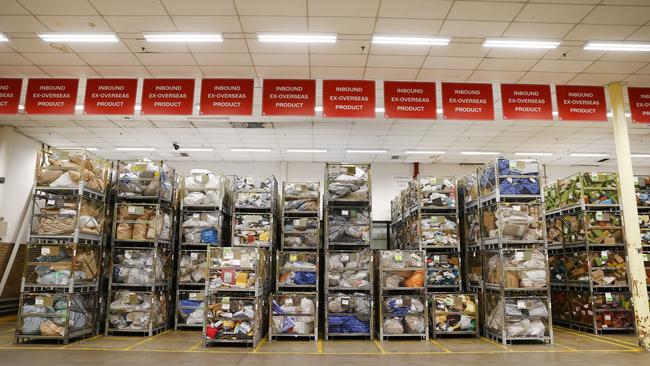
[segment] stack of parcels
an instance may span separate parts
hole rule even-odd
[[[58,293],[27,293],[22,295],[22,303],[18,333],[25,335],[35,335],[57,337],[68,335],[72,332],[88,327],[91,327],[93,323],[93,315],[92,311],[94,304],[95,296],[88,293],[76,293],[72,294]]]
[[[120,197],[149,197],[154,198],[159,197],[167,201],[172,201],[173,197],[173,189],[175,177],[174,171],[168,165],[152,162],[133,162],[122,165],[122,163],[118,166],[119,182],[118,188]]]
[[[202,325],[205,317],[205,310],[204,293],[189,292],[183,291],[178,294],[183,298],[179,298],[177,308],[178,318],[181,323],[187,325]]]
[[[487,309],[486,313],[488,314],[487,325],[490,330],[501,333],[504,329],[506,338],[543,338],[547,333],[549,327],[548,320],[549,315],[545,298],[532,297],[520,298],[493,298],[488,300]]]
[[[284,218],[284,228],[283,233],[284,237],[283,246],[285,248],[306,248],[317,249],[319,246],[319,240],[318,229],[319,225],[318,218]]]
[[[182,200],[184,206],[195,207],[207,206],[210,207],[223,207],[227,202],[226,192],[230,190],[229,182],[225,177],[216,175],[208,170],[200,169],[192,169],[189,175],[184,177],[183,195]]]
[[[204,284],[206,279],[207,269],[207,256],[206,252],[197,250],[180,250],[178,282],[181,284]]]
[[[254,298],[221,296],[210,297],[207,305],[206,324],[205,334],[208,339],[215,340],[230,340],[253,339],[255,335],[261,330],[261,325],[259,321],[262,304]]]
[[[214,245],[219,243],[220,239],[219,235],[223,224],[223,214],[220,212],[214,211],[216,212],[203,212],[199,213],[185,212],[183,216],[183,221],[181,225],[182,229],[182,240],[183,244],[209,244]]]
[[[138,330],[147,331],[151,328],[156,328],[166,323],[167,319],[167,299],[163,292],[134,292],[127,290],[118,290],[112,296],[113,300],[109,306],[109,320],[111,328],[119,330]]]
[[[420,204],[422,208],[434,208],[439,209],[443,208],[448,209],[452,209],[456,208],[456,187],[453,178],[449,177],[426,177],[424,178],[419,178],[418,180],[420,195]]]
[[[474,286],[478,286],[482,284],[483,276],[482,277],[483,267],[481,257],[478,252],[467,252],[467,280],[469,284]]]
[[[149,241],[162,240],[167,241],[171,240],[172,230],[172,220],[169,211],[156,204],[131,204],[121,203],[116,206],[117,215],[116,220],[117,226],[115,235],[115,239],[119,241]]]
[[[419,230],[420,224],[420,220],[418,215],[408,215],[403,221],[403,225],[397,225],[401,227],[403,238],[401,242],[402,246],[396,248],[407,249],[420,249],[419,245],[421,238],[421,230]]]
[[[540,194],[539,174],[539,165],[537,161],[525,160],[510,160],[503,158],[497,158],[496,165],[492,162],[485,165],[479,169],[480,183],[480,193],[482,197],[494,193],[497,189],[501,195],[536,195]]]
[[[344,165],[330,165],[331,169],[328,172],[328,182],[330,182],[328,188],[328,200],[335,200],[364,201],[369,199],[369,194],[368,190],[369,186],[368,176],[368,172],[363,169],[363,165],[346,166]]]
[[[263,208],[272,209],[275,202],[273,197],[276,193],[276,182],[274,177],[246,177],[234,176],[234,182],[235,196],[234,203],[236,208]]]
[[[639,207],[647,208],[650,207],[650,176],[642,176],[640,177],[636,177],[635,188],[636,189],[637,205]]]
[[[98,248],[89,245],[71,244],[52,244],[45,246],[38,244],[27,244],[27,262],[25,270],[24,285],[66,286],[72,283],[76,285],[91,284],[96,284],[99,276],[99,268],[98,264],[101,260],[101,256]]]
[[[103,231],[105,216],[104,206],[102,202],[78,196],[70,196],[39,192],[36,196],[34,208],[34,221],[32,227],[32,235],[43,236],[64,236],[73,235],[77,231],[82,234],[93,235],[100,235]]]
[[[371,224],[370,212],[368,208],[330,208],[328,215],[328,238],[330,243],[367,243],[370,239],[370,222]]]
[[[565,228],[564,220],[559,217],[554,218],[549,218],[546,223],[548,246],[556,246],[564,244],[565,238],[564,240],[565,235],[564,232],[565,230],[569,231]]]
[[[542,208],[540,204],[522,203],[506,203],[500,202],[482,208],[482,223],[483,239],[497,239],[519,241],[539,241],[544,239],[543,225],[541,211]]]
[[[624,244],[621,213],[615,212],[593,211],[587,211],[581,213],[565,215],[562,217],[563,225],[562,229],[563,233],[562,241],[565,245],[586,243],[599,245]]]
[[[370,319],[372,315],[372,302],[371,295],[362,293],[329,293],[327,300],[328,312],[327,317],[328,329],[329,333],[342,334],[340,333],[351,334],[349,333],[366,334],[370,332]]]
[[[327,258],[328,274],[328,286],[331,288],[344,288],[348,289],[357,288],[370,288],[370,264],[372,260],[372,252],[368,249],[358,252],[330,252],[326,254]]]
[[[465,204],[467,204],[478,200],[479,190],[479,185],[478,178],[475,173],[467,175],[463,177],[463,192],[464,200]]]
[[[406,211],[417,206],[418,204],[418,187],[417,182],[409,181],[406,189],[402,190],[397,197],[399,202],[399,205],[403,211]]]
[[[78,188],[81,181],[83,182],[85,188],[97,192],[104,192],[106,188],[108,165],[106,161],[97,157],[92,157],[87,153],[70,153],[66,151],[60,151],[52,149],[40,151],[36,180],[38,187],[63,188]]]
[[[478,315],[478,304],[476,299],[476,295],[462,294],[434,294],[432,297],[432,315],[434,328],[434,332],[475,332],[477,329]]]
[[[233,237],[232,246],[270,246],[272,241],[272,220],[271,215],[266,213],[256,214],[252,214],[234,213],[234,220]]]
[[[420,235],[419,241],[422,247],[444,247],[451,246],[456,247],[459,243],[459,238],[457,218],[455,215],[449,214],[445,215],[441,214],[421,214],[420,221],[421,234]]]
[[[288,183],[283,186],[283,192],[284,212],[318,212],[320,208],[319,203],[320,192],[319,187],[319,183],[314,182],[312,183]]]
[[[549,267],[550,277],[551,283],[562,284],[563,286],[568,278],[567,264],[566,262],[565,255],[561,253],[555,253],[553,254],[549,254]]]
[[[610,287],[614,286],[621,287],[627,286],[627,271],[624,253],[605,251],[597,252],[582,252],[574,253],[566,256],[566,267],[569,281],[584,282],[593,281],[593,285],[599,287]],[[591,273],[588,271],[591,266]]]
[[[278,256],[279,265],[278,274],[278,286],[317,286],[318,265],[318,253],[288,252],[280,252]]]
[[[418,296],[404,295],[398,295],[396,296],[386,296],[382,299],[383,331],[384,335],[396,335],[405,334],[414,335],[426,333],[426,322],[424,314],[426,309],[422,298]]]
[[[316,314],[316,295],[312,294],[295,294],[276,294],[272,296],[272,333],[277,334],[285,334],[308,335],[313,334],[315,330]]]
[[[478,210],[473,210],[475,211],[466,212],[464,216],[465,218],[464,230],[465,236],[465,243],[477,245],[480,241],[481,237],[481,227],[480,214]]]
[[[544,198],[545,208],[547,212],[549,212],[557,209],[560,207],[559,192],[559,187],[557,182],[553,182],[544,188]]]
[[[228,248],[210,247],[208,250],[208,269],[209,273],[208,284],[209,289],[213,290],[226,289],[244,289],[253,291],[262,288],[264,280],[267,276],[269,257],[268,252],[262,249],[252,248]]]
[[[585,325],[592,326],[595,322],[596,328],[609,329],[617,328],[620,329],[634,329],[634,314],[629,293],[595,293],[590,295],[588,292],[576,292],[571,294],[570,299],[570,313],[573,322]]]
[[[456,254],[444,254],[428,253],[426,259],[427,269],[427,273],[426,277],[427,281],[427,286],[443,287],[460,286],[460,257]]]
[[[424,253],[419,251],[380,250],[381,260],[381,269],[384,273],[382,287],[387,289],[410,288],[420,288],[424,287],[425,276],[424,263]]]
[[[581,173],[562,179],[557,182],[558,200],[561,207],[571,206],[583,203],[589,205],[611,205],[619,203],[618,188],[618,177],[616,173],[599,173],[593,172],[591,173]]]
[[[161,248],[151,249],[134,249],[114,248],[113,266],[113,283],[118,284],[149,286],[163,282],[168,281],[172,258],[170,250]]]
[[[545,288],[548,284],[547,274],[548,272],[546,256],[543,252],[537,249],[524,249],[520,250],[502,250],[503,262],[498,251],[490,252],[485,252],[486,259],[486,284],[495,285],[506,289],[529,288]]]
[[[640,214],[639,217],[641,236],[641,241],[642,245],[646,246],[650,246],[650,214]]]

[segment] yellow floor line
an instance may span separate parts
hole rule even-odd
[[[564,331],[569,334],[588,335],[600,340],[603,339],[627,345],[634,347],[638,347],[637,343],[630,342],[623,340],[622,340],[608,336],[602,335],[596,335],[591,333],[581,332],[566,327],[560,326],[554,326],[554,330],[558,329],[556,330]]]
[[[317,342],[317,352],[320,354],[322,354],[324,350],[323,344],[323,340],[321,339],[320,338]]]
[[[122,349],[128,351],[137,346],[148,342],[158,337],[171,331],[172,330],[167,330],[150,337],[149,337],[130,346],[128,346]]]
[[[508,351],[512,352],[512,350],[504,345],[494,341],[485,337],[481,336],[480,339],[485,341],[486,342],[499,347]]]
[[[258,353],[262,346],[266,343],[267,339],[268,338],[262,338],[262,339],[257,346],[253,351],[253,353]]]
[[[444,346],[439,342],[433,339],[430,339],[430,342],[440,348],[445,352],[447,353],[451,353],[453,351],[451,351],[447,348]]]
[[[80,342],[89,341],[95,339],[96,339],[102,335],[97,335],[92,337],[80,341]],[[69,344],[62,347],[64,349],[66,349],[72,346],[80,344],[81,343],[77,343],[73,342],[74,343],[69,343]]]
[[[381,344],[378,340],[374,340],[374,343],[377,347],[381,353],[381,354],[385,354],[387,353],[384,349]]]
[[[5,330],[1,332],[15,332],[15,329],[8,329],[10,330]]]
[[[631,350],[636,350],[639,348],[634,348],[618,343],[613,342],[605,339],[601,339],[596,336],[570,331],[562,329],[557,329],[555,330],[566,334],[570,334],[595,341],[614,345],[625,348]]]
[[[554,345],[561,347],[568,350],[574,351],[578,350],[577,349],[561,344],[556,341],[554,341],[553,344]]]
[[[203,342],[204,341],[200,341],[194,345],[190,348],[189,347],[188,351],[193,351],[197,349],[198,347],[202,346]]]

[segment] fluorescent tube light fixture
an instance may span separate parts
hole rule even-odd
[[[408,154],[417,154],[436,155],[441,155],[446,153],[444,151],[440,151],[422,150],[408,150],[403,153]]]
[[[155,151],[156,149],[157,148],[141,147],[119,147],[115,149],[118,151]]]
[[[326,149],[286,149],[286,152],[291,153],[325,153],[329,151]]]
[[[259,42],[286,43],[335,43],[338,35],[330,33],[258,33],[257,36]]]
[[[223,38],[221,33],[201,33],[179,32],[173,32],[171,33],[144,33],[144,37],[146,41],[151,42],[172,42],[189,43],[212,42],[223,42]]]
[[[215,150],[212,148],[182,148],[182,147],[177,150],[177,151],[182,152],[211,152]]]
[[[38,35],[43,41],[48,42],[82,42],[95,43],[116,42],[120,41],[114,33],[63,33],[55,32],[53,33],[42,33]]]
[[[633,158],[650,158],[650,154],[631,154],[630,156]]]
[[[463,151],[462,150],[461,155],[499,155],[500,153],[501,152],[496,152],[478,151]]]
[[[358,150],[354,149],[352,150],[346,150],[347,153],[352,153],[371,154],[383,154],[387,152],[387,150],[378,149],[376,150]]]
[[[577,157],[608,157],[609,155],[610,154],[598,153],[571,153],[570,156]]]
[[[550,40],[532,40],[513,38],[487,38],[483,44],[484,47],[505,48],[535,49],[553,49],[558,47],[561,43],[560,41]]]
[[[231,148],[230,151],[233,152],[271,152],[271,149],[265,148]]]
[[[9,40],[4,34],[0,33],[0,42],[8,42]]]
[[[451,38],[445,37],[428,37],[406,36],[395,36],[373,35],[372,40],[372,44],[384,44],[407,45],[420,45],[441,46],[445,46],[449,44]]]
[[[584,47],[585,50],[617,51],[640,52],[650,52],[650,43],[630,42],[611,42],[589,41]]]
[[[551,156],[555,155],[553,153],[541,152],[515,152],[514,155],[517,156]]]
[[[95,147],[58,147],[59,150],[84,150],[84,149],[88,151],[96,151],[99,149]]]

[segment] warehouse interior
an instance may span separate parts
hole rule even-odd
[[[165,362],[243,364],[262,361],[274,365],[350,363],[403,365],[425,362],[519,365],[524,359],[541,364],[636,364],[650,361],[650,0],[0,0],[0,357],[10,365],[115,363],[143,365]]]

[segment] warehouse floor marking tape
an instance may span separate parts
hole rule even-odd
[[[320,354],[322,354],[324,349],[323,344],[323,340],[321,339],[320,338],[317,342],[317,352]]]
[[[123,348],[123,350],[131,350],[132,348],[137,346],[148,342],[159,337],[160,336],[167,333],[171,331],[172,330],[167,330],[150,337],[149,337],[145,339],[127,347]]]
[[[430,339],[430,342],[440,348],[445,352],[447,353],[451,353],[453,351],[451,351],[447,348],[437,341],[433,339]]]
[[[192,351],[196,350],[199,346],[202,346],[203,342],[202,340],[201,340],[190,348],[189,347],[188,351]]]
[[[481,336],[480,339],[485,341],[489,343],[497,346],[508,351],[512,352],[512,350],[504,345],[494,341],[485,337]]]
[[[608,340],[626,345],[629,345],[633,347],[638,347],[637,343],[630,342],[611,337],[610,336],[600,335],[597,336],[589,333],[578,332],[568,328],[562,327],[557,327],[556,325],[555,329],[558,329],[562,331],[565,331],[572,334],[576,334],[587,335],[592,336],[597,338],[594,339],[603,339]]]
[[[253,351],[253,353],[258,353],[261,347],[266,343],[267,339],[268,338],[262,338],[258,345],[257,345]]]
[[[597,336],[593,336],[572,331],[568,331],[563,329],[557,329],[557,331],[562,333],[569,334],[585,338],[604,343],[606,343],[614,345],[621,347],[623,347],[630,350],[636,350],[639,348],[633,348],[629,346],[614,342],[609,340],[598,338]]]
[[[378,340],[375,340],[373,341],[374,343],[380,351],[382,355],[387,353],[384,349],[381,344]]]
[[[95,336],[82,340],[82,342],[85,341],[89,341],[101,337],[101,335],[95,335]],[[69,344],[62,347],[64,349],[70,348],[71,347],[75,345],[77,345],[80,343],[76,343],[72,342],[74,343],[69,343]]]

